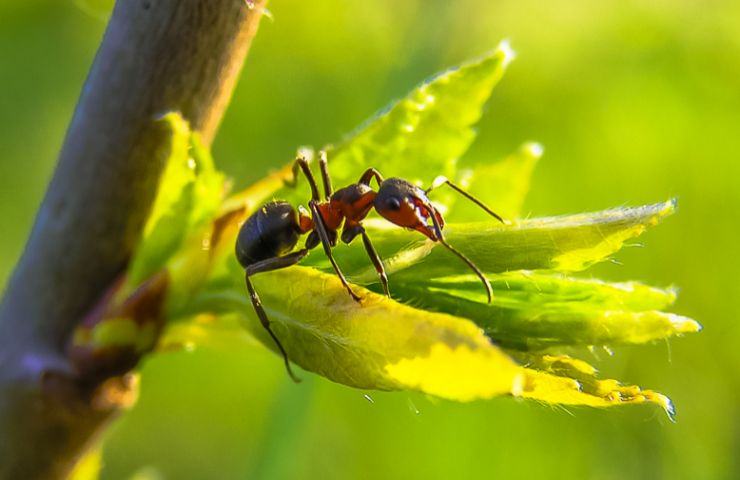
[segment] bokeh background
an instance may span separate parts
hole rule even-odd
[[[274,0],[270,6],[274,20],[264,20],[214,148],[217,161],[242,187],[291,158],[297,145],[334,142],[368,116],[431,74],[490,49],[508,36],[519,56],[495,91],[470,157],[493,162],[529,139],[543,142],[546,153],[535,174],[527,210],[534,215],[566,213],[679,198],[679,213],[640,239],[647,246],[619,253],[622,266],[606,264],[589,271],[613,280],[632,279],[682,287],[676,311],[700,320],[706,328],[701,334],[654,345],[616,349],[614,356],[599,354],[602,372],[670,394],[678,408],[678,423],[672,424],[654,409],[636,407],[616,410],[562,409],[504,399],[459,405],[405,393],[370,393],[372,403],[362,393],[310,375],[300,387],[290,383],[278,358],[256,343],[236,342],[233,348],[164,354],[144,364],[140,403],[113,426],[106,438],[103,478],[199,479],[214,478],[600,478],[740,478],[740,324],[738,316],[740,256],[737,250],[740,214],[740,2],[729,0],[604,0],[600,1],[474,0],[324,0],[317,2]],[[73,0],[1,0],[0,15],[0,287],[5,282],[23,246],[82,85],[105,26],[104,17],[79,9]]]

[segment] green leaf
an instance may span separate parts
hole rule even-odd
[[[157,194],[139,246],[132,261],[128,276],[128,283],[134,287],[160,269],[165,263],[167,259],[180,245],[187,232],[188,222],[188,213],[193,207],[193,186],[195,179],[195,165],[190,160],[188,152],[191,132],[187,123],[178,113],[169,113],[159,119],[170,132],[169,143],[166,147],[166,159],[165,168],[161,177]]]
[[[673,288],[664,289],[648,286],[636,281],[611,283],[596,279],[576,278],[561,274],[520,270],[489,276],[497,299],[496,303],[507,308],[524,308],[569,307],[581,305],[590,309],[612,310],[619,309],[638,311],[666,309],[676,301],[677,291]],[[457,276],[423,280],[412,285],[446,290],[471,299],[485,301],[486,297],[481,288],[480,280],[473,275]]]
[[[515,353],[514,359],[489,342],[473,324],[459,317],[426,311],[400,304],[358,287],[363,299],[361,306],[351,300],[336,277],[305,267],[293,267],[256,276],[253,280],[276,333],[293,361],[304,368],[343,384],[364,389],[413,390],[452,400],[467,401],[501,395],[512,395],[548,403],[604,407],[632,403],[655,403],[672,415],[672,406],[666,396],[634,386],[622,386],[616,380],[598,380],[595,369],[584,362],[566,357]],[[249,330],[269,348],[276,352],[275,345],[255,318],[252,307],[245,294],[241,269],[229,259],[229,266],[223,270],[229,278],[215,279],[199,298],[200,307],[231,312],[238,311],[246,318]],[[651,303],[670,293],[654,292],[656,299],[647,301]]]
[[[556,404],[601,407],[630,404],[651,403],[660,406],[673,421],[675,415],[674,406],[668,397],[652,390],[645,390],[633,385],[624,385],[614,379],[599,379],[597,370],[586,362],[564,355],[543,355],[515,353],[515,357],[527,367],[523,369],[524,375],[522,386],[514,393],[518,396],[551,404]]]
[[[439,311],[470,319],[485,330],[486,334],[498,344],[509,348],[535,350],[561,345],[610,345],[644,343],[687,333],[698,332],[702,327],[696,322],[683,316],[659,311],[671,305],[675,299],[675,291],[658,289],[634,282],[612,284],[596,280],[588,280],[518,271],[490,277],[495,294],[493,304],[487,304],[485,294],[478,279],[470,276],[441,278],[435,281],[399,282],[393,292],[397,297],[428,310]]]
[[[499,273],[514,270],[552,270],[569,272],[582,270],[608,257],[621,249],[628,240],[640,235],[648,228],[675,211],[675,201],[671,201],[639,207],[615,209],[583,214],[522,220],[513,225],[504,225],[495,221],[460,224],[448,224],[445,228],[446,239],[465,254],[485,273]],[[470,273],[466,265],[439,244],[426,240],[419,240],[419,234],[380,224],[368,222],[368,232],[383,258],[391,282],[412,280],[422,278],[435,278]],[[345,272],[357,283],[377,283],[377,276],[360,244],[349,247],[341,246],[335,249],[335,256]],[[303,262],[330,271],[331,267],[323,256],[315,255]]]
[[[465,401],[510,393],[520,372],[518,366],[498,348],[492,345],[479,328],[469,321],[448,315],[428,312],[410,307],[357,287],[363,298],[361,306],[352,300],[336,277],[305,267],[293,267],[255,276],[253,280],[276,334],[281,340],[293,362],[334,381],[358,388],[388,390],[416,390],[444,398]],[[240,313],[250,320],[247,325],[251,332],[267,346],[275,351],[274,344],[256,318],[244,286],[243,270],[229,258],[228,281],[215,279],[199,300],[200,306]]]
[[[196,132],[192,132],[190,139],[190,154],[195,170],[195,180],[193,190],[194,203],[188,219],[190,228],[198,227],[211,220],[221,207],[226,191],[226,180],[224,174],[217,170],[210,151],[202,142],[200,135]]]
[[[188,124],[178,112],[170,112],[157,121],[164,123],[170,134],[169,142],[163,150],[167,162],[160,181],[157,195],[140,244],[136,251],[128,273],[127,284],[133,288],[165,266],[183,244],[189,235],[201,235],[199,228],[210,222],[221,204],[225,192],[223,175],[215,169],[213,161],[208,151],[202,144],[197,134],[192,133]]]

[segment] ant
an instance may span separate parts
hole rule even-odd
[[[424,190],[403,179],[395,178],[384,179],[375,168],[368,168],[357,182],[334,192],[329,174],[326,152],[320,151],[319,164],[323,183],[324,197],[320,196],[318,187],[305,156],[299,155],[292,167],[292,179],[284,181],[288,186],[295,187],[300,170],[307,179],[312,195],[308,203],[309,212],[302,206],[295,208],[286,201],[276,200],[266,203],[243,223],[238,234],[235,251],[237,259],[245,270],[245,281],[254,308],[262,325],[273,339],[283,357],[287,372],[296,383],[300,381],[292,372],[286,351],[270,327],[270,322],[250,279],[255,274],[281,269],[297,264],[320,243],[340,281],[354,300],[360,302],[361,298],[354,292],[333,257],[331,249],[337,245],[337,233],[341,226],[341,241],[350,244],[357,236],[361,236],[365,249],[377,272],[385,295],[390,297],[388,282],[383,263],[361,223],[373,208],[385,219],[398,226],[420,232],[432,241],[438,242],[462,260],[481,280],[486,290],[489,304],[492,299],[492,289],[488,280],[473,262],[447,242],[443,234],[444,218],[428,199],[427,194],[437,187],[445,184],[475,203],[492,216],[503,223],[503,219],[474,197],[444,177],[438,177],[428,189]],[[293,252],[300,236],[308,233],[304,247]],[[373,178],[378,185],[377,193],[369,186]]]

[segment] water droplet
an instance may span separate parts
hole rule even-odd
[[[600,361],[600,358],[597,351],[596,346],[592,345],[588,345],[587,348],[589,352],[597,361]]]
[[[543,155],[544,151],[544,147],[540,144],[535,142],[530,142],[525,145],[525,148],[528,154],[532,157],[539,158]]]
[[[416,415],[420,415],[420,413],[419,409],[418,409],[410,398],[407,398],[407,403],[410,411]]]
[[[674,406],[672,402],[669,398],[666,397],[664,403],[663,402],[663,407],[669,419],[672,423],[676,423],[676,411]]]

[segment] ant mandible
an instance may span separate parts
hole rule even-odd
[[[473,262],[447,242],[443,234],[444,218],[428,199],[427,194],[435,188],[445,184],[475,203],[503,224],[503,219],[474,197],[442,176],[438,177],[430,188],[424,190],[400,178],[384,179],[375,168],[368,168],[357,182],[333,192],[325,151],[320,151],[319,162],[325,197],[320,196],[316,181],[305,157],[299,155],[292,168],[292,179],[285,184],[295,187],[300,169],[311,187],[312,198],[308,203],[309,212],[301,206],[296,209],[289,202],[279,200],[268,202],[248,218],[241,227],[236,242],[236,257],[245,270],[245,281],[254,308],[262,325],[273,339],[282,355],[288,373],[295,382],[300,381],[292,372],[286,351],[270,327],[270,322],[250,279],[255,274],[285,268],[296,264],[320,243],[342,284],[355,301],[360,302],[361,298],[353,291],[332,255],[332,249],[337,244],[337,231],[342,227],[341,240],[349,245],[358,235],[362,237],[365,249],[379,276],[385,295],[390,297],[387,278],[382,261],[361,223],[373,208],[385,219],[398,226],[421,233],[431,240],[441,244],[467,264],[481,280],[486,290],[489,304],[492,299],[492,289],[488,280]],[[292,252],[302,234],[308,234],[304,247]],[[378,183],[378,192],[371,189],[370,184],[373,179]]]

